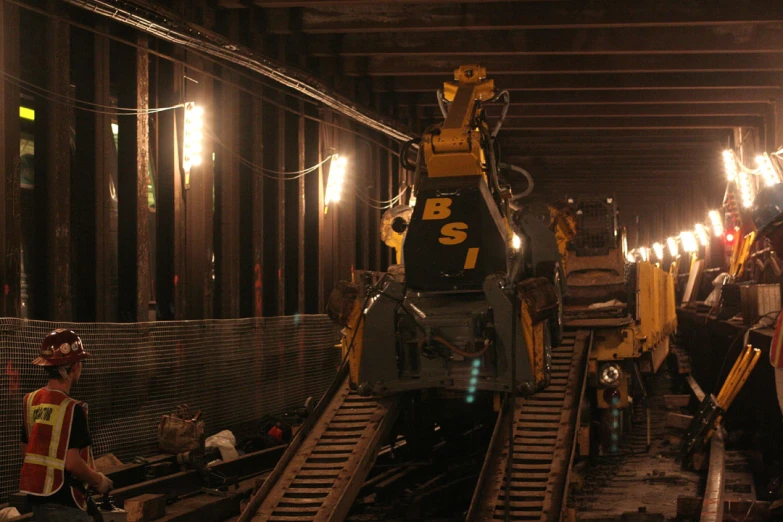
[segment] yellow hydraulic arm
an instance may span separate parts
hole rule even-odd
[[[425,160],[429,177],[445,177],[485,175],[484,153],[481,147],[481,130],[487,131],[476,126],[477,116],[481,111],[476,102],[491,100],[495,95],[495,86],[493,80],[486,79],[486,69],[477,65],[464,65],[455,70],[454,77],[456,81],[444,83],[444,98],[452,104],[444,123],[433,131],[425,133],[422,139]]]

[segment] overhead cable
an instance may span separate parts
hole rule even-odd
[[[173,19],[171,15],[161,14],[160,9],[142,1],[108,0],[63,0],[70,4],[133,27],[163,40],[208,54],[221,59],[247,68],[272,79],[283,85],[302,93],[351,118],[360,123],[400,141],[410,140],[413,136],[401,130],[364,110],[357,108],[353,102],[337,94],[328,94],[329,88],[321,82],[303,72],[293,72],[290,68],[265,58],[255,56],[250,50],[218,35],[195,30],[182,21]],[[150,18],[158,18],[163,23],[157,23]]]

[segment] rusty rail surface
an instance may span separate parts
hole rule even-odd
[[[702,507],[700,522],[722,522],[723,518],[724,500],[725,452],[723,430],[718,428],[711,438],[710,449],[709,467]]]
[[[566,490],[566,481],[571,462],[586,371],[587,354],[591,337],[590,331],[581,330],[574,333],[567,333],[561,346],[552,350],[552,373],[550,385],[542,391],[531,396],[517,399],[513,411],[514,433],[510,497],[506,497],[506,473],[509,450],[508,430],[503,428],[511,421],[512,414],[509,407],[500,415],[481,475],[467,517],[468,521],[491,520],[529,520],[558,521]]]

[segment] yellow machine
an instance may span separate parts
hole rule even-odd
[[[549,383],[551,344],[562,336],[558,313],[563,275],[555,237],[540,217],[519,209],[520,195],[512,193],[509,177],[522,169],[501,165],[493,142],[503,119],[490,128],[484,110],[485,103],[505,101],[504,115],[510,102],[508,92],[498,92],[482,66],[465,64],[454,71],[454,81],[446,82],[438,95],[445,121],[427,128],[418,143],[412,198],[416,205],[395,207],[382,216],[381,239],[396,250],[396,263],[384,274],[365,275],[365,280],[339,285],[330,300],[329,313],[344,327],[342,347],[350,363],[351,382],[360,394],[385,395],[427,389],[465,396],[467,404],[493,395],[482,392],[531,394]],[[505,181],[500,173],[506,167]]]
[[[588,387],[594,416],[600,416],[602,431],[591,430],[599,436],[601,450],[609,453],[617,449],[627,418],[625,414],[635,401],[644,396],[643,376],[656,373],[669,353],[671,335],[676,328],[674,276],[649,262],[626,263],[625,231],[618,224],[616,204],[612,198],[574,202],[569,210],[575,224],[573,234],[564,234],[566,277],[569,292],[564,307],[565,325],[569,328],[591,328],[594,333],[588,368]]]

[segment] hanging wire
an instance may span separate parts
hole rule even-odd
[[[293,181],[298,179],[318,170],[323,165],[334,157],[334,155],[330,155],[317,164],[303,170],[295,171],[279,171],[268,169],[253,163],[245,158],[235,151],[231,149],[206,125],[204,125],[207,135],[210,137],[228,153],[238,159],[243,165],[269,179],[280,181]]]
[[[379,210],[386,210],[395,206],[407,191],[409,187],[405,187],[397,196],[389,200],[381,201],[368,197],[366,193],[363,194],[357,189],[355,193],[358,199],[370,207]]]
[[[186,61],[168,55],[148,47],[141,46],[133,42],[119,37],[108,32],[101,31],[88,25],[79,23],[69,18],[57,15],[43,9],[28,5],[19,0],[7,0],[11,3],[21,8],[49,18],[55,19],[88,32],[145,52],[164,60],[181,65],[223,84],[231,86],[257,99],[309,120],[321,123],[327,126],[347,132],[355,136],[361,141],[372,143],[393,155],[399,156],[399,152],[361,133],[349,128],[296,110],[257,93],[238,83],[228,80]],[[317,102],[292,90],[282,88],[277,84],[256,77],[237,69],[232,69],[233,72],[261,86],[294,98],[313,106],[319,106]],[[216,65],[224,66],[224,63],[208,55],[195,51],[191,51],[203,59]],[[89,111],[99,113],[98,111]],[[114,113],[105,113],[110,115]]]
[[[137,108],[126,108],[92,103],[76,99],[66,95],[62,95],[23,80],[10,74],[3,72],[4,79],[35,96],[55,103],[71,107],[80,110],[100,114],[118,116],[135,116],[145,114],[154,114],[179,108],[184,107],[184,103],[168,107],[150,108],[141,110]],[[85,107],[82,107],[78,104],[82,104],[107,110],[102,110]]]
[[[295,181],[311,173],[316,171],[327,162],[333,159],[334,155],[330,155],[317,164],[302,170],[296,171],[278,171],[265,168],[253,163],[245,158],[222,142],[217,136],[209,127],[205,125],[206,133],[229,154],[239,159],[240,163],[266,178],[278,181]],[[348,186],[354,189],[354,194],[358,199],[370,207],[377,210],[386,210],[396,205],[406,193],[409,187],[405,187],[393,198],[386,200],[380,200],[373,197],[367,192],[362,190],[355,184],[348,184]]]

